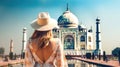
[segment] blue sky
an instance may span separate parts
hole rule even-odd
[[[93,27],[94,37],[95,37],[95,31],[96,33],[95,26],[95,19],[98,17],[102,18],[101,19],[101,28],[102,44],[103,50],[107,51],[107,53],[111,53],[109,52],[116,47],[120,47],[120,30],[119,32],[120,26],[119,27],[120,23],[120,0],[0,0],[0,47],[5,47],[6,51],[6,55],[9,51],[9,45],[10,39],[13,39],[14,41],[14,52],[19,53],[20,53],[22,44],[22,29],[25,27],[27,27],[28,30],[27,31],[28,37],[30,37],[33,31],[34,30],[30,27],[30,23],[37,17],[40,12],[49,12],[51,16],[57,20],[60,15],[66,10],[66,4],[69,3],[69,10],[78,17],[79,21],[79,24],[83,24],[84,25],[88,28]],[[94,40],[95,43],[95,38]]]

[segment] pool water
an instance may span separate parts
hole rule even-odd
[[[77,60],[73,59],[69,59],[71,60],[67,60],[68,64],[68,67],[101,67],[103,66],[99,66],[97,65],[91,64]],[[24,65],[22,64],[18,64],[14,65],[9,67],[24,67]]]

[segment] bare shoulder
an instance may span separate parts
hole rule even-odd
[[[61,42],[59,38],[51,38],[51,40],[49,41],[56,43],[56,44],[60,44]]]
[[[58,38],[53,38],[52,40],[55,44],[57,46],[61,49],[60,50],[64,47],[63,46],[60,39]]]

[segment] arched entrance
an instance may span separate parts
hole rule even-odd
[[[74,39],[72,35],[66,35],[64,39],[64,47],[65,51],[67,49],[74,49]]]

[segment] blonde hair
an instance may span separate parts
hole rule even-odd
[[[51,30],[45,31],[39,31],[35,30],[31,38],[32,39],[38,39],[38,44],[37,42],[38,47],[39,48],[37,49],[42,48],[48,43],[49,43],[50,39],[52,36],[52,31]]]

